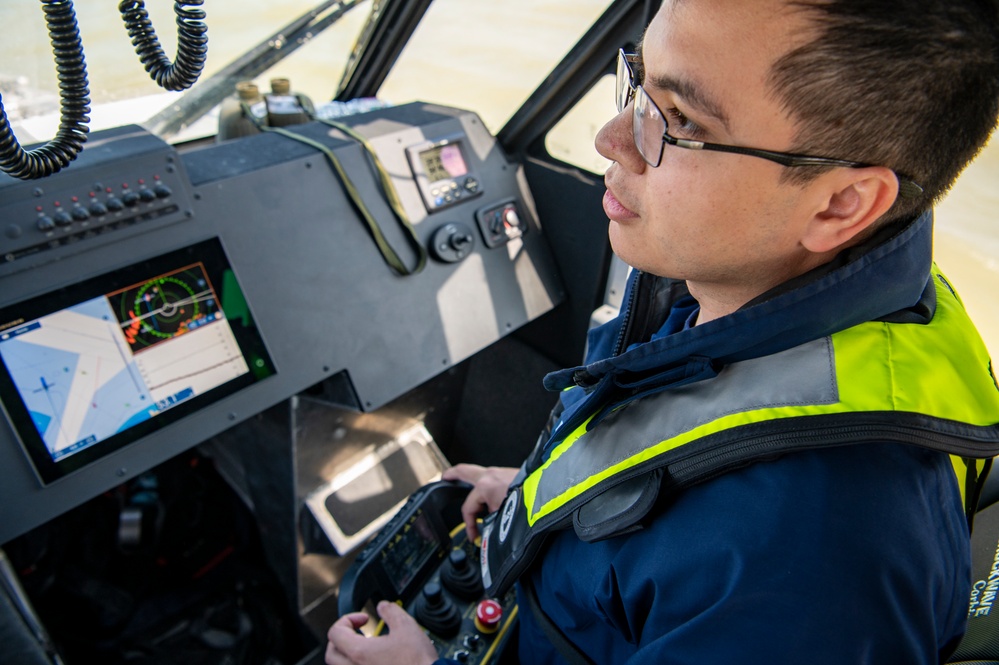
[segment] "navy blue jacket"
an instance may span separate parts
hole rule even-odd
[[[732,472],[686,491],[661,508],[641,532],[596,543],[582,543],[571,530],[555,535],[532,575],[541,605],[567,636],[596,662],[715,663],[935,663],[963,634],[970,581],[970,554],[963,508],[948,456],[899,444],[872,442],[866,445],[795,454]],[[664,385],[691,380],[691,358],[736,360],[769,354],[917,304],[929,276],[932,218],[925,215],[892,237],[882,237],[841,255],[836,261],[767,294],[732,315],[643,344],[625,353],[627,313],[590,334],[587,366],[549,375],[545,383],[558,390],[572,381],[597,381],[606,373],[645,375],[658,367]],[[520,658],[523,664],[561,662],[530,615],[522,617]],[[563,421],[590,411],[582,391],[569,391]],[[624,301],[633,302],[635,276]]]
[[[570,530],[554,535],[532,577],[542,607],[567,636],[596,663],[821,665],[868,664],[930,665],[963,633],[970,585],[967,526],[948,459],[942,454],[900,444],[871,444],[795,454],[730,473],[687,490],[638,533],[585,544]],[[528,612],[520,618],[520,663],[527,665],[563,662]]]
[[[948,456],[905,444],[863,440],[864,445],[797,453],[732,471],[663,501],[641,531],[593,543],[582,543],[571,530],[554,534],[530,572],[542,608],[577,646],[595,663],[742,664],[931,664],[950,651],[964,630],[970,584],[970,558],[967,522]],[[650,391],[708,377],[703,359],[722,363],[770,354],[860,323],[918,306],[930,269],[932,218],[928,213],[900,231],[887,230],[861,247],[845,251],[835,261],[770,292],[726,317],[634,346],[629,343],[637,320],[652,312],[640,336],[658,329],[683,286],[672,283],[653,299],[635,292],[636,275],[630,281],[623,315],[589,334],[587,365],[554,373],[544,379],[551,390],[596,383],[608,373],[623,378],[640,377]],[[520,619],[520,660],[523,665],[563,662],[528,611]],[[592,408],[583,390],[566,391],[561,426],[570,432]]]

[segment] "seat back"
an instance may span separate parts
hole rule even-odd
[[[972,557],[972,588],[969,600],[969,614],[967,631],[947,665],[999,665],[999,500],[999,469],[995,469],[987,478],[975,518],[971,541]]]

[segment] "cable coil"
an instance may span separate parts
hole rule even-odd
[[[60,124],[55,137],[44,145],[31,151],[23,150],[12,131],[0,97],[0,170],[16,178],[27,180],[45,177],[61,170],[77,157],[87,139],[90,107],[90,101],[85,59],[72,0],[41,0],[54,55],[59,85],[61,104]]]
[[[178,91],[191,87],[197,80],[204,66],[207,55],[207,27],[203,20],[206,15],[203,10],[188,8],[202,6],[205,0],[175,0],[175,12],[177,16],[178,42],[176,61],[172,63],[162,49],[153,27],[148,17],[143,0],[123,0],[118,7],[133,45],[145,69],[159,86],[167,90]]]

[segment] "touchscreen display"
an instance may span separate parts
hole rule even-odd
[[[0,309],[0,395],[4,408],[42,480],[47,483],[207,404],[275,372],[219,241],[212,240],[78,283],[42,297]]]

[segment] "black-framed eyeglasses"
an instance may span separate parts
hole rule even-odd
[[[616,79],[616,103],[619,114],[634,100],[632,126],[635,144],[643,159],[654,168],[660,166],[665,144],[692,150],[708,150],[753,156],[772,161],[787,167],[816,166],[833,166],[859,168],[871,166],[870,164],[832,158],[820,157],[677,138],[669,134],[667,122],[662,111],[650,97],[636,77],[632,63],[640,63],[639,55],[625,52],[622,48],[618,57]],[[923,193],[922,187],[909,178],[895,172],[899,182],[899,195],[905,198],[914,198]]]

